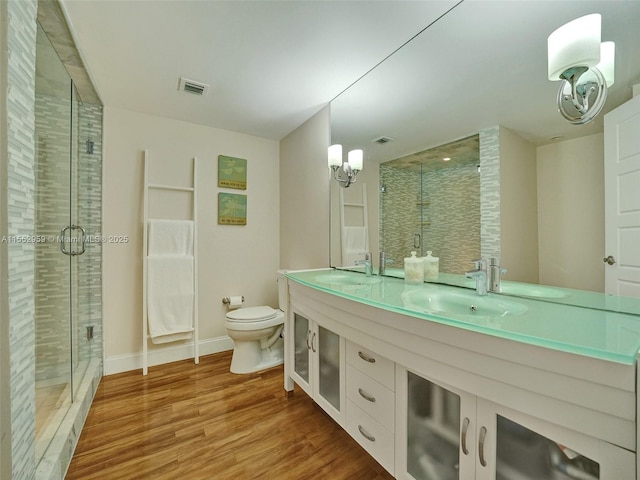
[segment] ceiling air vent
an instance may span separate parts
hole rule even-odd
[[[209,86],[205,84],[197,82],[181,77],[179,83],[179,90],[189,93],[201,96],[206,95],[208,91]]]
[[[390,142],[394,140],[393,138],[385,136],[381,136],[372,140],[372,143],[385,144]]]

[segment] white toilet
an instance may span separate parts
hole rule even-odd
[[[233,373],[242,374],[260,371],[283,363],[284,355],[284,343],[281,333],[283,329],[285,317],[284,309],[287,304],[287,285],[283,270],[278,272],[279,311],[267,306],[241,308],[227,312],[225,325],[229,336],[234,342],[234,348],[230,370]]]

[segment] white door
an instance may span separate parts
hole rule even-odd
[[[605,168],[605,260],[610,259],[605,269],[605,291],[610,294],[640,298],[640,96],[637,96],[606,115],[604,120]]]

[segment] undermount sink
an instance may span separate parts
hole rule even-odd
[[[382,282],[379,277],[368,277],[363,274],[354,273],[350,274],[346,273],[322,273],[313,278],[316,282],[331,285],[353,286],[372,285]]]
[[[423,312],[467,319],[486,320],[525,314],[527,310],[526,305],[495,295],[482,296],[452,288],[424,287],[402,293],[402,299],[406,308]]]
[[[559,289],[541,285],[512,282],[501,282],[501,293],[536,298],[563,298],[567,296],[567,293]],[[470,288],[475,288],[475,282],[467,282],[466,285]]]

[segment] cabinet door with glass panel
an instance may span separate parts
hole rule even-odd
[[[342,426],[344,417],[345,405],[345,341],[340,336],[314,321],[298,313],[294,313],[293,326],[294,351],[292,379],[309,395],[335,420]]]
[[[474,478],[476,446],[474,442],[475,435],[476,397],[468,393],[441,383],[437,383],[402,367],[397,365],[396,374],[396,478],[410,480],[453,480]]]
[[[533,417],[486,400],[477,399],[477,435],[482,447],[476,459],[476,478],[480,480],[535,480],[539,479],[558,480],[618,480],[635,478],[635,454],[627,450],[604,441],[564,427]],[[585,417],[585,422],[591,421]]]
[[[416,480],[596,480],[634,479],[635,454],[606,442],[505,407],[424,377],[399,366],[397,373],[397,405],[396,470],[397,478]]]

